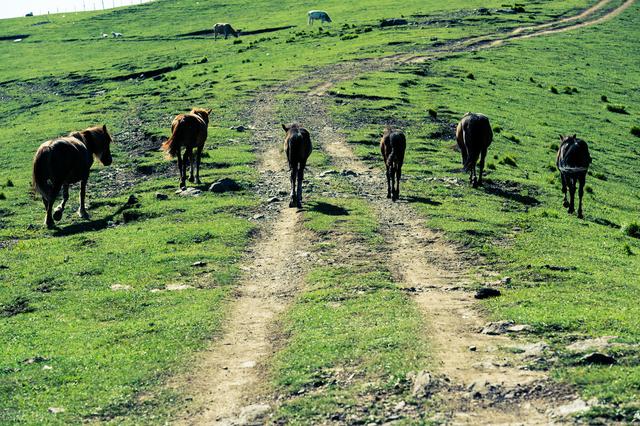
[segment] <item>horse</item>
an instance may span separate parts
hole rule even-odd
[[[462,155],[462,161],[465,171],[470,173],[470,182],[474,188],[482,184],[482,178],[487,150],[493,139],[493,132],[488,118],[482,114],[469,112],[463,116],[456,129],[456,135],[457,143]],[[480,156],[479,169],[479,177],[476,173],[476,164]]]
[[[389,127],[386,127],[380,141],[380,148],[386,168],[387,188],[387,197],[395,201],[399,198],[399,193],[401,173],[406,147],[406,138],[404,132],[397,130],[393,130]]]
[[[104,166],[109,166],[112,162],[112,156],[110,150],[112,139],[105,125],[89,128],[85,130],[71,133],[67,136],[47,141],[41,144],[36,153],[33,161],[32,182],[34,190],[41,195],[46,210],[45,223],[48,229],[55,226],[54,220],[59,221],[62,217],[63,212],[69,196],[69,185],[80,181],[80,206],[77,214],[84,219],[89,219],[85,204],[86,189],[90,170],[95,156]],[[54,202],[61,189],[63,190],[63,200],[52,213]]]
[[[563,198],[563,206],[568,209],[568,213],[574,213],[575,210],[574,205],[576,183],[579,182],[579,204],[577,214],[578,218],[583,218],[582,202],[586,177],[589,166],[592,161],[587,144],[584,140],[578,139],[575,135],[565,137],[560,135],[561,144],[558,150],[556,161],[556,165],[561,174]],[[567,188],[569,189],[570,195],[570,201],[567,200]]]
[[[291,197],[289,207],[294,207],[301,208],[302,194],[302,184],[304,177],[304,170],[306,166],[306,162],[312,151],[312,145],[309,132],[298,124],[294,123],[289,125],[282,124],[282,127],[286,134],[284,142],[284,148],[287,158],[291,174],[290,176],[291,188]],[[296,189],[296,182],[297,184],[297,192]]]
[[[228,23],[216,23],[213,28],[214,34],[214,39],[217,39],[218,34],[223,34],[225,39],[227,39],[229,35],[232,35],[237,38],[240,34],[240,30],[234,30],[232,26]]]
[[[312,10],[308,12],[308,25],[312,25],[315,20],[320,20],[322,24],[324,22],[331,23],[332,21],[327,12],[318,10]]]
[[[123,36],[123,34],[118,32],[112,32],[112,36],[115,38],[118,38]]]
[[[199,175],[201,158],[203,148],[208,135],[209,116],[212,110],[210,109],[194,108],[187,114],[180,114],[176,116],[172,122],[172,136],[163,143],[161,149],[165,151],[168,158],[177,158],[177,164],[180,177],[180,189],[186,189],[186,181],[187,157],[190,165],[190,174],[189,181],[197,184],[201,184]],[[194,180],[194,172],[193,149],[196,148],[196,158],[195,167],[196,171]],[[181,147],[185,146],[185,152],[181,158]]]

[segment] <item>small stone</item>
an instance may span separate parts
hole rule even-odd
[[[178,190],[175,192],[176,194],[184,197],[189,196],[200,196],[202,192],[200,189],[190,187],[184,190]]]
[[[476,293],[474,297],[477,299],[484,299],[501,296],[501,292],[497,289],[488,287],[481,287]]]
[[[227,178],[223,178],[215,182],[210,186],[209,191],[216,193],[222,193],[230,191],[236,191],[241,189],[241,186],[237,182],[232,179]]]
[[[413,374],[412,375],[411,379],[413,383],[412,390],[412,395],[414,396],[425,395],[429,393],[430,387],[434,384],[431,375],[426,371],[421,371]]]
[[[48,410],[49,413],[53,414],[57,414],[65,412],[65,409],[61,407],[49,407]]]
[[[129,285],[117,284],[115,284],[110,287],[112,291],[127,291],[132,289],[133,288]]]
[[[406,404],[406,402],[405,401],[401,401],[397,403],[394,408],[394,411],[400,411],[405,408]]]
[[[267,201],[267,203],[271,204],[272,203],[280,202],[281,201],[279,197],[274,197],[276,196],[269,198]]]
[[[602,353],[594,352],[581,357],[581,364],[592,365],[612,365],[617,362],[615,358],[609,355],[604,354]]]
[[[532,329],[533,328],[529,325],[523,324],[518,324],[507,327],[506,331],[516,333],[520,332],[531,331]]]
[[[238,424],[263,424],[262,420],[266,417],[270,410],[270,406],[266,404],[254,404],[249,406],[242,408]]]
[[[168,195],[158,192],[155,195],[156,199],[159,200],[167,200],[169,198]]]
[[[266,216],[263,214],[257,214],[253,216],[253,219],[256,220],[262,219]]]
[[[53,367],[49,365],[44,365],[42,368],[42,370],[53,370]]]
[[[478,351],[477,350],[477,347],[472,345],[473,346],[470,346],[468,347],[469,351],[474,352]]]
[[[169,291],[180,291],[194,288],[192,286],[183,284],[170,284],[166,286],[166,290]]]
[[[207,262],[202,261],[198,261],[191,264],[192,267],[203,267],[207,265]]]
[[[358,175],[358,173],[352,170],[348,170],[346,169],[341,172],[342,177],[343,176],[352,177],[357,177]]]
[[[329,176],[332,175],[336,175],[339,173],[335,170],[328,170],[321,172],[319,175],[320,178],[324,178]]]
[[[482,334],[493,335],[497,335],[504,334],[507,328],[513,325],[513,322],[509,321],[500,321],[496,322],[491,322],[486,324],[481,331]]]
[[[253,368],[257,365],[256,361],[250,360],[241,363],[240,367],[243,368]]]
[[[507,276],[501,279],[500,282],[503,285],[507,285],[511,283],[512,279],[512,278]]]

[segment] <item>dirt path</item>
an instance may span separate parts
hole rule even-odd
[[[354,182],[360,195],[369,200],[376,213],[393,261],[391,268],[401,286],[410,289],[428,324],[425,336],[433,345],[440,363],[436,369],[451,382],[446,391],[448,420],[455,424],[547,424],[552,422],[552,405],[575,397],[566,391],[551,389],[542,373],[534,373],[521,368],[524,359],[503,349],[514,344],[511,338],[478,333],[485,321],[472,296],[463,286],[468,280],[464,256],[427,227],[407,202],[393,204],[384,198],[384,180],[379,170],[372,170],[355,156],[329,117],[323,99],[334,85],[369,71],[382,71],[406,63],[419,62],[463,51],[494,46],[505,40],[531,37],[593,25],[618,15],[635,1],[629,0],[592,20],[587,19],[612,4],[610,0],[603,0],[578,15],[538,26],[517,29],[510,33],[469,40],[440,49],[418,55],[411,53],[338,64],[319,69],[258,95],[250,112],[255,132],[256,147],[259,153],[260,191],[262,196],[273,196],[287,185],[284,156],[281,151],[276,95],[315,81],[322,81],[300,100],[305,106],[304,124],[312,130],[316,146],[325,151],[336,165],[357,172]],[[268,394],[261,371],[273,352],[271,331],[277,316],[283,312],[302,285],[300,272],[304,267],[309,238],[300,228],[300,214],[281,203],[265,206],[265,216],[271,217],[247,258],[244,277],[241,281],[221,338],[195,362],[198,368],[187,376],[176,378],[171,386],[187,389],[194,399],[193,410],[177,420],[184,424],[241,424],[259,419],[270,411]]]

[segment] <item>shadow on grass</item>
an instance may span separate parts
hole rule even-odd
[[[421,203],[430,205],[434,206],[438,206],[442,204],[441,202],[433,200],[427,197],[415,196],[408,196],[404,197],[408,203]]]
[[[540,201],[533,196],[520,194],[521,187],[517,186],[509,186],[496,182],[492,182],[490,183],[485,181],[483,185],[484,191],[489,194],[498,196],[504,198],[529,206],[535,206],[540,204]]]
[[[110,222],[117,216],[128,209],[136,207],[135,205],[124,203],[126,204],[120,206],[115,212],[101,219],[90,220],[72,224],[63,228],[57,228],[53,235],[57,237],[62,236],[76,235],[76,234],[93,231],[98,231],[107,228]]]
[[[349,215],[349,211],[342,207],[327,203],[323,202],[317,202],[310,206],[308,211],[313,211],[327,215],[334,216],[344,216]]]

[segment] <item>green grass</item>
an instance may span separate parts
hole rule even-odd
[[[340,61],[426,49],[443,42],[551,19],[594,3],[586,0],[552,1],[525,6],[526,13],[476,14],[477,7],[501,9],[503,1],[395,2],[389,0],[349,3],[333,0],[323,3],[336,23],[322,29],[306,27],[306,12],[315,4],[232,1],[223,4],[209,0],[157,1],[131,8],[0,21],[0,36],[29,35],[22,42],[0,41],[0,54],[5,65],[0,71],[0,345],[0,423],[78,423],[95,418],[129,423],[164,422],[175,408],[175,395],[161,387],[166,377],[189,365],[190,355],[218,332],[237,273],[237,264],[254,228],[249,220],[258,204],[251,186],[257,181],[250,135],[229,130],[229,126],[247,124],[246,103],[264,87]],[[639,253],[638,241],[600,223],[627,224],[638,209],[638,177],[628,172],[637,162],[637,147],[629,143],[629,129],[637,124],[637,77],[632,72],[638,48],[631,44],[638,19],[629,13],[601,27],[482,53],[464,55],[408,72],[369,75],[353,88],[347,82],[335,91],[364,92],[391,98],[365,104],[354,99],[341,106],[357,124],[353,136],[358,154],[373,156],[369,140],[379,137],[380,124],[390,118],[406,125],[411,141],[422,141],[409,151],[406,173],[410,176],[448,176],[459,161],[443,139],[428,136],[441,131],[441,126],[427,118],[429,109],[448,122],[470,108],[487,112],[506,132],[494,141],[491,177],[542,203],[532,208],[510,198],[411,178],[405,188],[443,203],[421,208],[433,224],[472,249],[486,252],[496,268],[514,275],[514,289],[492,308],[496,316],[535,322],[542,332],[564,322],[574,331],[594,333],[614,331],[630,342],[638,339],[631,301],[636,286],[623,287],[624,277],[638,276],[631,253]],[[380,366],[381,358],[360,359],[383,384],[423,361],[411,361],[423,348],[406,348],[417,327],[415,311],[394,287],[386,270],[351,265],[346,268],[319,268],[309,276],[309,289],[286,318],[294,349],[285,349],[280,358],[278,386],[289,391],[311,379],[297,357],[306,350],[303,305],[312,308],[306,320],[320,324],[307,332],[327,338],[327,347],[337,349],[331,365],[351,365],[348,358],[381,344],[391,364]],[[106,123],[114,136],[114,164],[107,169],[96,165],[89,184],[90,223],[71,215],[77,206],[75,189],[58,232],[42,230],[42,203],[30,193],[30,164],[37,146],[45,140],[99,123]],[[185,199],[172,195],[176,185],[175,167],[157,151],[174,115],[195,106],[214,108],[202,175],[206,183],[229,176],[243,184],[241,193]],[[591,143],[595,161],[586,203],[587,223],[566,217],[559,207],[557,179],[547,168],[558,133],[577,131]],[[336,228],[376,245],[370,212],[357,200],[317,200],[308,204],[317,208],[306,213],[306,226],[319,233]],[[579,270],[558,275],[567,291],[551,299],[564,307],[585,290],[599,291],[602,313],[622,305],[614,320],[576,321],[581,315],[598,316],[578,302],[567,315],[547,309],[555,281],[541,285],[532,278],[544,263],[579,263]],[[292,29],[242,37],[238,43],[182,34],[206,29],[221,19],[245,30],[294,25]],[[332,407],[338,395],[354,398],[357,392],[336,387],[328,395],[299,400],[301,405]],[[362,347],[349,347],[348,321],[355,315],[372,327],[363,334]],[[379,19],[404,15],[419,25],[379,29]],[[322,305],[341,290],[344,284],[349,299],[331,315]],[[582,246],[557,241],[570,224],[585,241]],[[598,99],[605,94],[614,105],[625,105],[628,115],[609,113]],[[336,204],[349,215],[327,215],[320,202]],[[327,157],[315,152],[310,167],[329,168]],[[548,86],[576,88],[578,93],[550,95]],[[194,289],[156,292],[172,284],[191,284]],[[122,39],[101,39],[100,33],[123,32]],[[139,397],[147,391],[162,395],[152,403]],[[516,160],[517,168],[498,163],[508,156]],[[347,190],[346,182],[331,178],[331,185]],[[125,205],[130,194],[136,194],[140,203]],[[63,407],[65,413],[51,415],[48,407]],[[169,201],[156,200],[155,192],[169,194]],[[204,269],[190,266],[195,261],[206,261]],[[112,285],[130,286],[130,290],[114,291]],[[327,326],[343,334],[326,336]],[[296,118],[281,110],[278,119]],[[367,291],[353,292],[363,282]],[[516,224],[525,232],[510,233]],[[167,70],[151,79],[154,70]],[[297,366],[285,375],[288,363]]]
[[[338,102],[332,109],[343,127],[353,129],[348,136],[355,151],[363,158],[380,164],[373,141],[383,124],[390,121],[404,128],[408,135],[408,154],[403,171],[406,176],[405,194],[428,198],[428,202],[414,204],[431,226],[442,230],[458,244],[482,256],[485,267],[514,278],[501,297],[485,302],[493,317],[532,324],[539,335],[555,342],[559,350],[575,336],[615,335],[628,343],[640,343],[637,300],[640,295],[638,260],[640,241],[619,228],[636,220],[640,206],[638,174],[627,172],[640,166],[637,143],[627,130],[637,123],[638,76],[627,74],[640,52],[630,40],[639,33],[638,5],[615,20],[575,32],[513,43],[497,49],[452,55],[448,58],[409,69],[385,73],[372,73],[341,84],[340,90],[349,93],[390,97],[395,100]],[[632,362],[620,366],[580,368],[551,363],[555,377],[578,385],[585,395],[614,405],[597,412],[615,418],[626,403],[636,402],[640,391],[640,368]],[[588,142],[593,160],[584,201],[585,221],[569,215],[562,209],[559,173],[548,165],[554,161],[559,134],[577,134]],[[467,176],[461,173],[460,154],[454,151],[451,127],[467,110],[487,113],[494,127],[500,127],[489,150],[486,187],[476,190],[469,187]],[[630,114],[614,114],[603,110],[600,98],[604,92],[610,101],[625,104]],[[551,94],[548,86],[575,87],[568,93]],[[472,71],[474,80],[462,78]],[[437,121],[429,110],[437,111]]]

